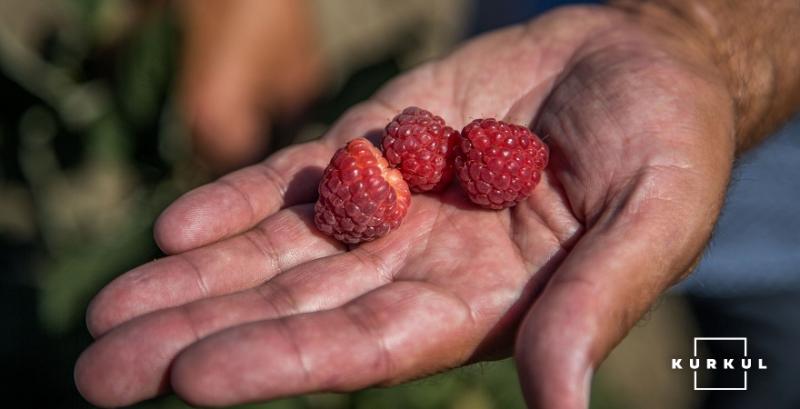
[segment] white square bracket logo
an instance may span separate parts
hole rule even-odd
[[[693,357],[698,359],[698,341],[710,342],[713,341],[741,341],[743,346],[743,358],[748,357],[748,342],[746,337],[695,337],[693,344]],[[747,370],[743,370],[743,387],[698,387],[698,375],[697,370],[693,370],[693,386],[694,390],[703,391],[746,391],[748,388],[748,374]]]

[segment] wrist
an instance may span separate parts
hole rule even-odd
[[[708,78],[720,81],[730,98],[735,117],[734,132],[737,152],[742,152],[753,145],[771,131],[777,121],[771,115],[772,104],[777,87],[775,75],[775,62],[771,56],[737,43],[743,40],[730,30],[730,24],[721,20],[729,16],[735,6],[684,0],[658,0],[652,1],[630,0],[612,0],[611,4],[631,14],[643,24],[654,28],[671,37],[689,52],[705,63],[710,74]],[[727,12],[718,8],[730,8]]]

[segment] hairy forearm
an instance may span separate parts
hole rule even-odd
[[[611,0],[611,4],[643,18],[656,21],[672,29],[682,31],[681,35],[694,37],[705,49],[709,57],[718,68],[727,86],[733,101],[736,119],[737,151],[741,152],[756,144],[790,118],[800,107],[800,0]]]

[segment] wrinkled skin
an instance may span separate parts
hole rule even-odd
[[[700,46],[638,23],[636,19],[606,7],[559,9],[525,26],[512,27],[473,40],[443,60],[427,64],[394,80],[370,100],[352,108],[321,140],[284,149],[262,162],[184,195],[164,212],[156,224],[156,240],[169,256],[138,267],[115,280],[99,293],[88,311],[87,323],[97,341],[84,352],[76,366],[76,382],[82,394],[95,405],[126,405],[172,390],[192,404],[223,405],[318,391],[348,391],[376,384],[393,384],[482,359],[515,355],[528,404],[545,408],[586,408],[592,371],[664,289],[686,274],[710,235],[729,176],[734,149],[730,98]],[[531,125],[551,145],[551,163],[532,197],[505,211],[480,210],[455,185],[441,195],[414,195],[408,217],[397,231],[377,241],[348,249],[315,231],[311,222],[316,182],[336,147],[383,125],[409,104],[427,108],[457,128],[480,116]]]

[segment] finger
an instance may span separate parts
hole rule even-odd
[[[315,201],[317,194],[317,186],[323,171],[335,151],[351,139],[367,135],[383,128],[392,116],[392,108],[376,102],[370,102],[352,107],[321,140],[290,147],[276,153],[262,163],[234,172],[214,182],[189,192],[177,200],[164,211],[155,224],[155,238],[160,248],[170,255],[205,245],[239,233],[249,229],[269,215],[288,206]]]
[[[223,171],[232,166],[249,164],[263,157],[268,141],[264,117],[266,112],[295,112],[308,102],[317,92],[322,78],[321,61],[317,44],[313,41],[315,24],[306,24],[311,18],[310,6],[302,1],[264,1],[215,2],[211,1],[178,1],[178,13],[182,20],[184,31],[179,93],[186,122],[190,126],[198,156],[215,171]]]
[[[217,331],[251,322],[337,307],[367,292],[387,283],[387,275],[370,264],[360,262],[363,256],[354,251],[312,261],[291,269],[258,287],[240,292],[202,300],[145,315],[116,328],[100,339],[84,352],[76,365],[76,382],[82,394],[93,403],[103,406],[123,406],[154,397],[168,389],[168,374],[171,361],[187,346]]]
[[[251,230],[240,235],[211,245],[151,262],[122,275],[105,287],[92,301],[87,312],[87,326],[94,337],[100,336],[111,328],[135,317],[156,310],[179,305],[196,300],[237,291],[255,286],[284,271],[308,261],[344,251],[341,244],[318,232],[312,224],[313,204],[291,207],[279,212]]]
[[[530,406],[536,408],[575,409],[588,407],[591,377],[596,367],[664,290],[686,271],[702,249],[710,233],[720,203],[721,191],[715,192],[697,178],[683,178],[683,194],[696,194],[695,198],[682,197],[681,201],[671,200],[669,191],[678,179],[669,180],[648,174],[642,177],[629,194],[617,201],[575,246],[526,316],[518,334],[515,354],[524,394]]]
[[[460,364],[465,361],[477,343],[471,312],[463,301],[426,283],[406,281],[399,281],[377,289],[337,309],[258,322],[233,328],[208,337],[183,351],[176,361],[171,374],[172,387],[186,401],[200,405],[227,405],[315,391],[346,391],[365,387],[369,385],[394,383]]]
[[[168,254],[175,254],[205,245],[234,235],[251,228],[269,215],[287,206],[314,201],[316,194],[316,187],[322,172],[335,149],[324,142],[315,141],[283,149],[263,162],[232,173],[214,182],[186,193],[166,209],[157,220],[154,229],[155,239],[161,249]]]
[[[180,8],[186,18],[186,36],[181,68],[179,89],[180,105],[184,120],[191,131],[194,150],[207,167],[216,173],[253,163],[263,157],[268,144],[267,126],[264,115],[271,101],[272,93],[265,91],[259,76],[269,75],[263,64],[252,60],[256,54],[241,45],[254,42],[246,35],[231,42],[229,24],[232,19],[231,12],[237,10],[223,3],[190,1],[182,4]],[[258,71],[249,67],[261,67]]]

